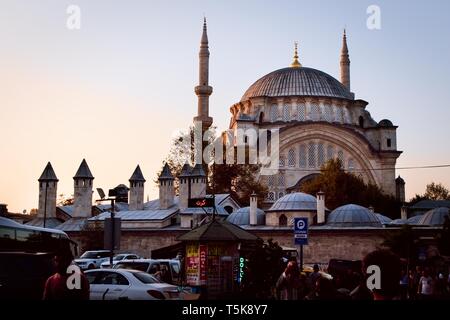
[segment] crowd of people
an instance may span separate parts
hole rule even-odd
[[[335,274],[331,277],[320,271],[318,265],[314,265],[313,272],[308,275],[301,271],[296,261],[289,261],[284,271],[280,276],[276,284],[276,298],[280,300],[419,300],[450,299],[450,276],[448,270],[438,270],[429,266],[418,266],[408,270],[402,265],[398,256],[388,250],[377,250],[370,253],[364,258],[361,272],[349,269],[344,272]],[[367,282],[372,273],[367,272],[368,266],[378,266],[380,271],[380,284],[378,288],[369,289]]]

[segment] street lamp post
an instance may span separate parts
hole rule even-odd
[[[110,254],[110,265],[111,269],[113,267],[113,263],[115,244],[115,198],[116,194],[114,189],[110,189],[108,194],[109,198],[105,198],[105,194],[102,188],[97,188],[97,192],[99,193],[101,199],[95,201],[98,202],[110,201],[111,205],[110,215],[111,221],[111,233]]]

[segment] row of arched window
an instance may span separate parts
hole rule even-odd
[[[296,167],[305,169],[308,168],[319,168],[327,161],[334,158],[338,158],[344,166],[349,170],[355,169],[355,161],[351,158],[349,158],[347,164],[345,161],[344,152],[332,145],[326,145],[321,142],[310,142],[307,144],[302,144],[297,147],[293,147],[288,150],[286,154],[280,155],[279,162],[279,167],[282,168],[287,167],[296,168]]]
[[[304,102],[296,105],[283,105],[281,109],[275,104],[270,107],[270,122],[282,121],[286,122],[293,121],[305,121],[309,120],[316,121],[322,121],[344,123],[351,123],[352,117],[349,110],[345,107],[333,106],[329,104],[325,104],[322,106],[317,103],[310,103],[309,110]]]

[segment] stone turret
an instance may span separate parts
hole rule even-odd
[[[135,170],[129,180],[130,184],[129,199],[129,210],[142,210],[144,206],[144,185],[146,181],[143,175],[139,165],[138,164]]]
[[[202,165],[200,164],[196,164],[192,170],[190,175],[191,187],[191,198],[204,198],[206,195],[206,175]]]
[[[84,158],[74,177],[74,206],[73,217],[78,218],[86,218],[91,217],[92,207],[92,198],[93,182],[94,178],[89,168],[85,159]]]
[[[49,161],[43,172],[38,180],[39,184],[39,193],[38,216],[40,218],[56,218],[56,210],[57,190],[57,186],[58,180],[50,162]]]
[[[188,201],[190,197],[191,190],[190,185],[190,174],[192,170],[192,167],[187,163],[185,163],[178,178],[179,180],[179,207],[180,209],[184,209],[188,207]]]
[[[158,180],[159,182],[159,195],[160,209],[167,209],[171,207],[174,203],[174,178],[169,167],[167,163],[166,163],[163,168]]]

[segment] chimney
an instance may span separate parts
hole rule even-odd
[[[325,193],[321,191],[319,191],[316,196],[317,196],[317,224],[324,224],[325,222]]]
[[[250,214],[249,212],[250,225],[255,226],[253,225],[257,225],[257,194],[254,192],[253,192],[250,197]]]
[[[407,208],[406,206],[402,206],[401,209],[401,219],[405,220],[408,219]]]

